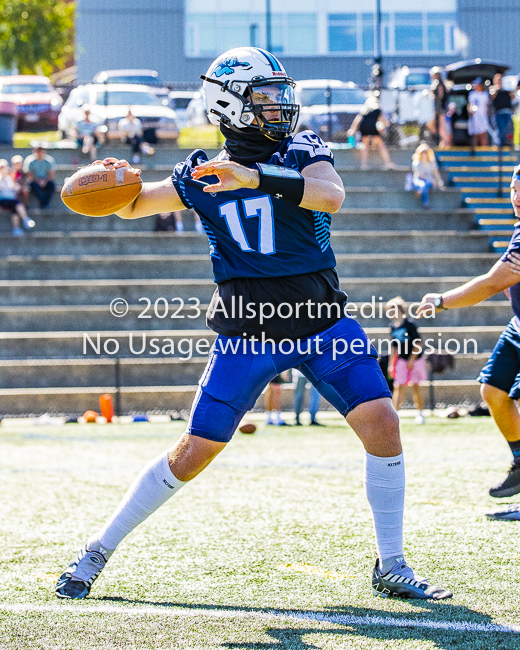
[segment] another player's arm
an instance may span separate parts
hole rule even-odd
[[[184,210],[185,208],[170,178],[157,182],[143,183],[142,190],[136,199],[129,205],[114,214],[124,219],[135,219],[160,213]],[[131,165],[125,160],[106,159],[102,162],[108,167],[127,167],[132,169]],[[140,169],[135,171],[140,174]]]
[[[514,262],[504,262],[500,260],[485,274],[477,277],[462,285],[442,294],[442,303],[445,309],[450,309],[473,306],[510,287],[519,282],[518,263],[520,256],[513,252],[509,256]],[[438,292],[424,295],[416,315],[421,316],[430,312],[435,299],[441,296]]]
[[[343,202],[345,195],[342,181],[332,165],[325,161],[319,161],[304,168],[301,173],[305,181],[303,196],[299,204],[303,208],[311,210],[317,210],[334,213],[339,210]],[[219,179],[218,183],[204,187],[204,192],[218,192],[235,190],[241,188],[257,189],[260,183],[260,175],[258,170],[249,168],[232,161],[204,163],[196,167],[192,173],[192,178],[197,180],[209,175],[216,175]]]

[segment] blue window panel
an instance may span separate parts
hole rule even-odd
[[[422,21],[422,13],[412,13],[400,12],[395,14],[396,23],[398,20],[399,22],[404,21],[415,21],[419,22]]]
[[[357,32],[355,24],[346,26],[332,25],[329,26],[329,52],[353,52],[357,51]]]
[[[346,13],[344,14],[330,14],[328,15],[329,21],[356,21],[357,17],[357,13]]]
[[[428,25],[428,51],[440,51],[444,52],[446,50],[445,43],[445,30],[444,25]]]
[[[362,48],[363,52],[369,53],[373,53],[375,45],[374,44],[374,25],[362,25]]]
[[[419,52],[423,51],[423,34],[422,25],[395,25],[395,50],[403,52],[415,51]]]

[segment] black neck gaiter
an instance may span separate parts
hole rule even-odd
[[[220,129],[222,134],[225,138],[224,148],[229,155],[231,160],[244,164],[256,162],[267,162],[270,158],[280,147],[280,141],[275,141],[268,138],[258,130],[248,127],[241,129],[239,133],[221,124]]]

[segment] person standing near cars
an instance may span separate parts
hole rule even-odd
[[[361,161],[361,169],[368,169],[368,154],[370,146],[373,143],[377,145],[386,170],[396,167],[391,161],[387,148],[382,137],[384,131],[389,125],[381,110],[380,105],[379,98],[373,95],[366,100],[364,105],[360,112],[355,118],[348,132],[348,136],[354,136],[358,129],[361,136],[362,146],[360,151]]]
[[[504,146],[506,142],[507,133],[512,121],[513,101],[514,93],[508,92],[502,88],[502,74],[496,74],[493,80],[493,85],[490,90],[490,96],[493,107],[495,119],[500,145]]]
[[[440,67],[436,66],[430,70],[430,74],[432,81],[430,89],[434,98],[434,107],[435,113],[433,129],[437,136],[440,148],[444,148],[450,146],[445,127],[445,117],[447,106],[447,90],[443,80]]]
[[[469,93],[467,110],[469,115],[468,132],[472,138],[474,148],[475,147],[488,145],[488,134],[490,130],[488,115],[490,99],[482,78],[479,77],[473,81],[473,90]]]

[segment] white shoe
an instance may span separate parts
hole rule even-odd
[[[415,423],[420,425],[424,425],[425,423],[425,419],[423,415],[417,415],[415,418]]]
[[[406,599],[429,599],[438,600],[450,598],[453,596],[452,592],[442,587],[430,585],[426,579],[417,575],[406,563],[402,555],[389,572],[385,574],[381,573],[378,559],[373,570],[372,581],[372,590],[374,595],[382,597],[396,597]]]

